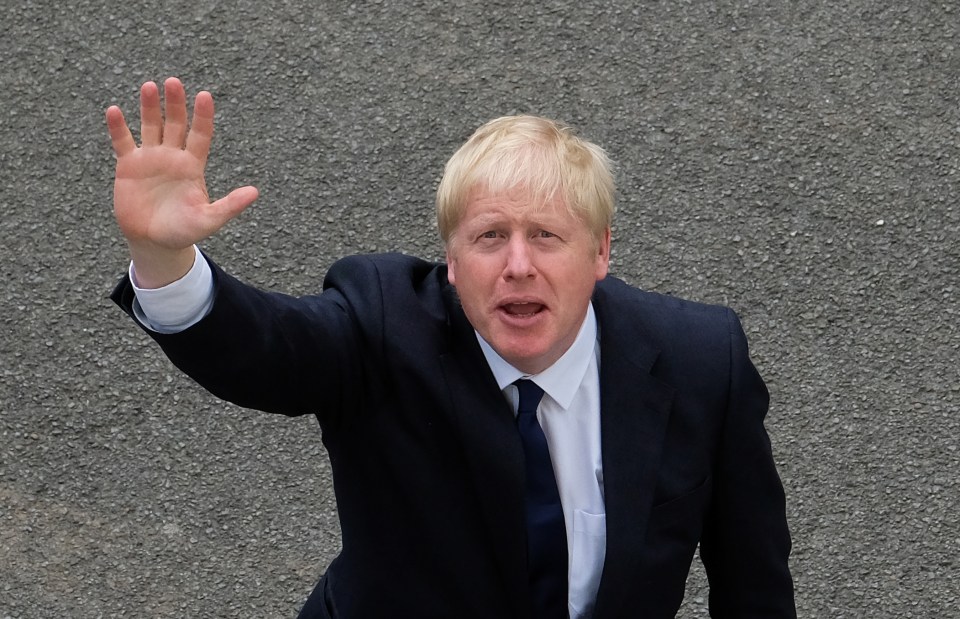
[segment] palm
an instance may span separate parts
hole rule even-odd
[[[116,218],[123,233],[130,240],[146,240],[171,249],[187,247],[216,232],[211,227],[216,225],[203,216],[208,208],[209,200],[203,176],[203,162],[185,151],[160,146],[152,148],[144,147],[118,159],[114,191]]]

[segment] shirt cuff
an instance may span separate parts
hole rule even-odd
[[[178,333],[197,323],[208,314],[213,304],[213,276],[209,264],[195,245],[195,258],[193,266],[182,278],[160,288],[152,289],[140,288],[137,283],[135,270],[132,261],[129,268],[129,275],[135,294],[135,298],[132,309],[137,320],[150,330],[164,334]]]

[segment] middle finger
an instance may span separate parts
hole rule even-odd
[[[171,77],[165,81],[164,86],[165,120],[162,133],[162,138],[165,145],[183,148],[187,122],[186,97],[183,86],[179,79]]]

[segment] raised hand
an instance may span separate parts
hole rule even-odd
[[[137,146],[121,111],[116,105],[106,111],[107,125],[117,160],[114,193],[114,208],[116,219],[127,241],[140,285],[151,288],[162,286],[182,277],[192,266],[194,257],[193,245],[214,233],[253,202],[258,196],[257,189],[251,186],[241,187],[211,203],[203,175],[213,134],[214,104],[209,92],[199,92],[194,103],[193,118],[188,131],[186,97],[182,83],[174,77],[164,82],[165,112],[161,108],[160,92],[155,82],[146,82],[141,89],[141,146]]]

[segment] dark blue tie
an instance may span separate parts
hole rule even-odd
[[[520,379],[514,383],[519,388],[519,399],[517,423],[525,454],[526,489],[525,496],[528,548],[528,565],[535,617],[539,619],[567,617],[567,574],[568,562],[565,524],[557,485],[547,442],[536,415],[536,411],[544,391],[530,380]]]

